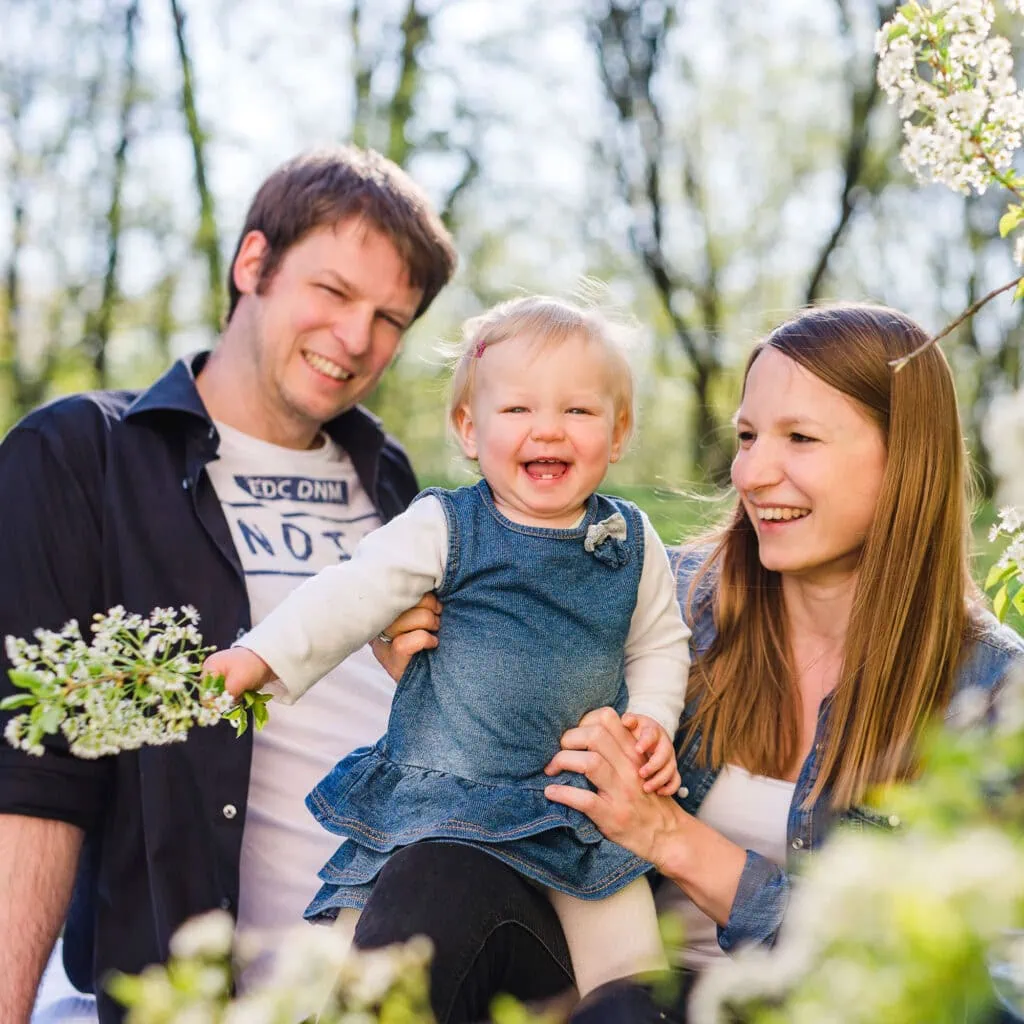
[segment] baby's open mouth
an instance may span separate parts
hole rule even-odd
[[[568,464],[564,461],[552,459],[542,459],[528,462],[524,464],[524,470],[532,479],[543,480],[558,479],[565,475],[569,468]]]

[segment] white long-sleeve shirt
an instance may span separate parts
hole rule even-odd
[[[350,560],[328,567],[306,581],[238,642],[254,652],[270,666],[280,681],[269,686],[285,703],[292,703],[327,672],[375,636],[427,592],[439,588],[445,575],[448,546],[448,529],[444,510],[438,498],[427,494],[394,520],[368,534],[359,544]],[[682,619],[676,598],[674,578],[663,545],[643,512],[644,556],[637,599],[625,646],[625,670],[629,711],[654,718],[673,736],[683,707],[689,663],[688,641],[690,633]]]

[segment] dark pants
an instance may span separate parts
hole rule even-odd
[[[567,945],[555,913],[545,895],[508,866],[478,849],[455,843],[425,842],[398,851],[385,865],[356,927],[355,945],[369,950],[424,934],[432,940],[435,952],[431,970],[431,1000],[438,1024],[467,1024],[488,1019],[491,1000],[499,993],[509,993],[524,1003],[535,1004],[565,996],[573,985]],[[679,1013],[664,1009],[646,987],[618,981],[593,992],[573,1013],[573,1024],[661,1024],[683,1020]]]

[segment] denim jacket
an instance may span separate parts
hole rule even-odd
[[[787,824],[788,859],[785,871],[755,851],[748,850],[728,922],[718,928],[718,942],[726,953],[745,943],[773,943],[783,918],[791,890],[790,873],[799,869],[802,857],[818,848],[839,821],[856,829],[867,827],[895,828],[899,822],[867,809],[855,807],[838,813],[831,810],[827,790],[813,807],[801,807],[817,778],[820,754],[827,729],[830,700],[826,697],[819,710],[815,740],[797,778]],[[1011,629],[1000,624],[991,614],[978,610],[978,632],[956,675],[954,695],[973,687],[994,696],[1014,661],[1024,662],[1024,640]],[[716,636],[711,601],[713,582],[695,596],[695,621],[688,621],[689,588],[704,553],[670,551],[670,556],[677,583],[677,599],[693,632],[690,649],[694,660],[708,650]],[[697,759],[703,738],[698,734],[685,746],[681,739],[697,706],[690,702],[682,714],[677,755],[682,784],[677,799],[688,813],[695,816],[720,771],[700,766]]]

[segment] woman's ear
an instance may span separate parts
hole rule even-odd
[[[468,459],[474,460],[478,459],[478,453],[475,426],[470,408],[468,403],[462,403],[453,411],[452,420],[462,451]]]

